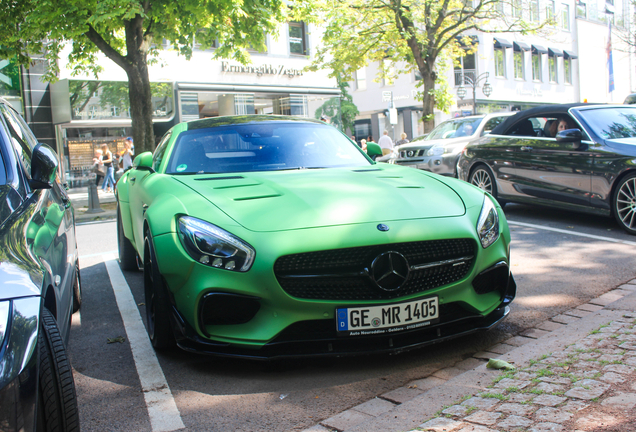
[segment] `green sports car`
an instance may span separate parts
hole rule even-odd
[[[124,271],[143,267],[148,333],[155,348],[169,348],[176,345],[187,351],[262,359],[286,357],[398,352],[492,327],[506,317],[517,289],[510,271],[510,234],[502,209],[489,194],[465,182],[399,166],[375,163],[343,133],[322,122],[292,117],[251,115],[209,118],[175,125],[162,139],[154,152],[140,153],[117,184],[119,258]]]

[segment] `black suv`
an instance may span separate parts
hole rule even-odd
[[[81,290],[73,208],[58,174],[58,157],[51,148],[38,142],[20,115],[7,101],[0,99],[0,431],[79,431],[79,423],[75,387],[71,368],[65,349],[69,335],[72,314],[80,308]]]

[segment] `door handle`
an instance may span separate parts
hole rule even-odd
[[[130,177],[130,182],[133,183],[136,181],[136,177],[132,177],[131,179]]]
[[[531,151],[532,149],[532,147],[530,146],[524,146],[520,147],[520,150],[523,151]]]

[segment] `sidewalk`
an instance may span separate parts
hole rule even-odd
[[[75,218],[78,223],[84,222],[116,219],[116,202],[114,193],[105,193],[101,191],[101,188],[98,188],[98,194],[101,212],[89,212],[89,206],[88,187],[81,188],[74,188],[67,191],[75,211]]]
[[[325,420],[304,432],[344,431],[349,432],[429,431],[464,432],[525,431],[636,431],[636,278],[599,297],[490,348],[452,366],[436,371],[429,376],[382,395]],[[507,372],[485,368],[489,358],[501,359],[515,366],[515,370]]]

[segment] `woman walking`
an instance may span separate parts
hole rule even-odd
[[[102,190],[106,192],[112,192],[111,186],[114,190],[115,185],[114,174],[113,161],[113,157],[112,153],[109,149],[107,144],[103,144],[101,145],[103,155],[102,158],[102,162],[107,171],[106,170],[106,175],[102,186]]]

